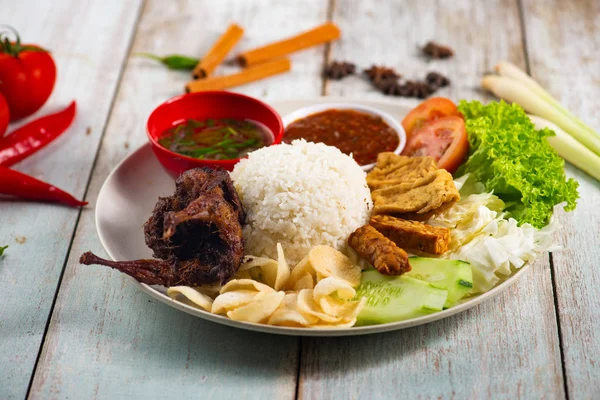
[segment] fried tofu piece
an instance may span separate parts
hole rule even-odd
[[[460,196],[454,185],[451,174],[444,170],[438,170],[423,178],[419,179],[412,183],[404,183],[373,191],[372,198],[374,205],[373,214],[385,214],[403,216],[409,219],[423,220],[428,219],[431,215],[444,210],[458,201]]]
[[[367,182],[372,191],[372,198],[374,205],[373,214],[386,214],[402,217],[406,219],[425,220],[437,213],[444,211],[460,199],[460,195],[453,182],[452,175],[443,169],[437,169],[435,163],[431,157],[411,157],[399,156],[392,153],[380,153],[375,169],[367,175]]]
[[[370,218],[370,225],[401,248],[416,254],[423,253],[439,255],[445,253],[448,249],[450,241],[450,230],[442,227],[436,227],[415,221],[409,221],[399,218],[382,215],[377,215]]]
[[[384,236],[370,225],[366,225],[354,231],[348,238],[348,243],[362,258],[366,260],[378,270],[382,275],[400,275],[411,270],[407,253],[393,242]]]
[[[367,183],[370,189],[374,190],[404,183],[411,183],[430,174],[438,169],[433,158],[429,157],[411,157],[399,156],[391,152],[385,152],[378,155],[376,167],[367,175]]]

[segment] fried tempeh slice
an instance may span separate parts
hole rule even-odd
[[[359,228],[350,235],[348,239],[348,243],[359,255],[370,263],[383,275],[400,275],[411,270],[407,253],[393,242],[384,236],[369,224]]]
[[[398,246],[414,253],[424,253],[440,255],[447,251],[450,241],[450,230],[442,227],[436,227],[415,221],[409,221],[399,218],[382,215],[377,215],[370,218],[370,225],[386,237],[394,242]]]

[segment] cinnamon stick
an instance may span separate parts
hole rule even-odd
[[[220,90],[241,85],[262,79],[271,76],[289,71],[291,67],[289,59],[284,58],[270,61],[243,69],[241,72],[224,76],[214,76],[203,79],[190,81],[186,84],[186,92],[195,92],[211,90]]]
[[[329,22],[296,36],[239,54],[238,59],[243,66],[251,66],[265,61],[271,59],[287,55],[287,54],[340,38],[340,29],[334,24]]]
[[[214,69],[218,66],[240,39],[242,37],[244,30],[238,24],[231,24],[223,35],[222,35],[208,52],[195,67],[192,74],[195,79],[204,78],[210,75]]]

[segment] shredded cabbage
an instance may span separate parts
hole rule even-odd
[[[527,262],[533,262],[539,253],[556,249],[552,242],[552,236],[559,226],[554,217],[547,226],[538,230],[527,222],[520,226],[514,218],[505,219],[504,202],[492,193],[475,193],[483,186],[473,181],[473,176],[465,176],[456,180],[455,184],[461,193],[461,200],[447,211],[431,218],[428,223],[432,225],[445,227],[451,230],[450,250],[443,257],[470,262],[473,273],[473,293],[487,292],[503,278],[511,274],[514,269],[520,268]]]

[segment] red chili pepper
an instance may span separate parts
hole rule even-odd
[[[0,194],[14,196],[23,199],[44,201],[57,202],[65,204],[74,207],[85,206],[87,202],[77,200],[71,195],[56,187],[30,176],[8,168],[0,166]]]
[[[3,137],[6,130],[10,121],[10,116],[9,107],[7,102],[5,98],[0,91],[0,139]]]
[[[76,104],[74,100],[67,108],[60,112],[42,117],[18,129],[4,138],[0,138],[0,165],[7,167],[16,163],[36,152],[47,145],[61,135],[71,124],[75,116],[76,110]]]

